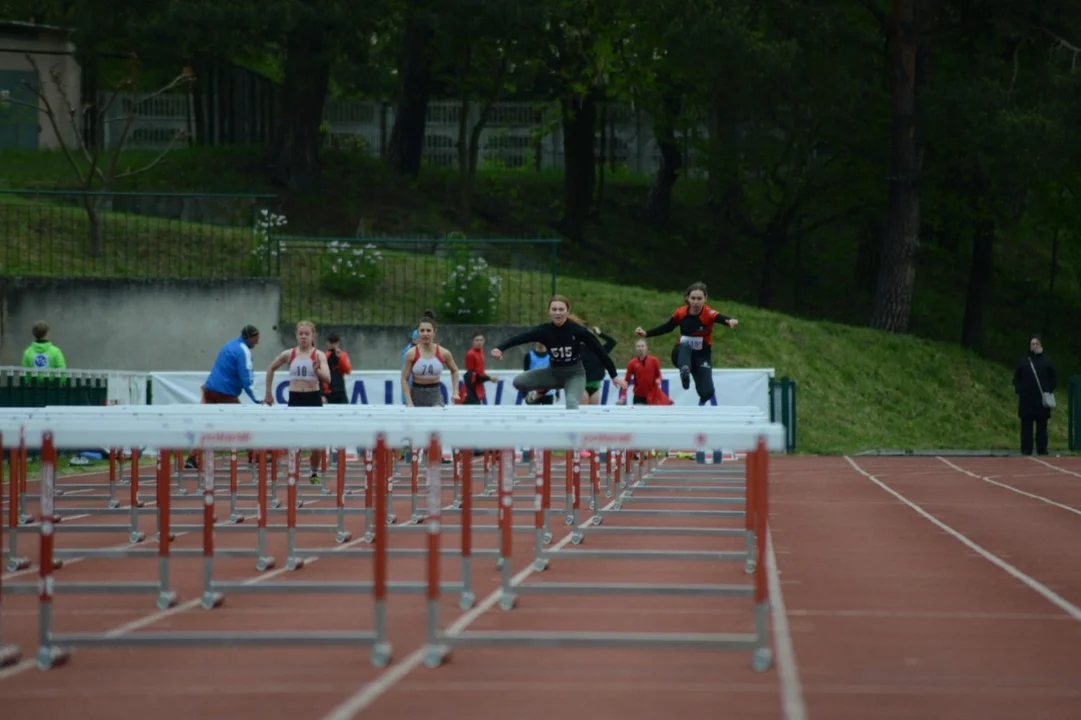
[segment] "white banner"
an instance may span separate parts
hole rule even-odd
[[[766,413],[770,412],[769,383],[774,374],[774,369],[713,369],[715,396],[709,404],[715,406],[754,406]],[[399,371],[356,371],[345,377],[347,395],[353,404],[389,404],[402,403]],[[205,372],[161,372],[152,374],[152,404],[200,403],[201,387],[209,374]],[[524,403],[524,395],[513,388],[512,379],[518,372],[488,372],[494,381],[485,384],[485,404],[504,405],[519,405]],[[662,370],[662,387],[676,405],[700,405],[693,381],[689,390],[684,390],[679,381],[678,370]],[[601,405],[616,405],[620,391],[606,378],[601,389]],[[285,404],[288,396],[288,377],[284,373],[275,379],[274,394],[276,403]],[[265,373],[256,371],[254,384],[256,397],[262,398],[266,382]],[[441,382],[444,402],[449,404],[448,396],[449,376]],[[241,403],[251,403],[250,399],[242,393]]]

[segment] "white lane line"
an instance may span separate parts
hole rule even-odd
[[[358,691],[324,716],[323,720],[349,720],[372,703],[423,663],[426,650],[422,647],[413,651],[400,662],[371,682],[365,685]],[[497,588],[447,628],[445,635],[452,636],[460,634],[483,614],[495,606],[502,595],[502,588]],[[534,572],[532,563],[511,579],[511,586],[519,585]],[[556,552],[566,546],[571,540],[573,532],[569,532],[547,551]],[[602,508],[601,512],[609,510],[617,503],[618,497]],[[578,526],[579,530],[590,527],[591,521],[587,521]],[[657,465],[664,462],[664,457]]]
[[[1063,611],[1073,619],[1081,622],[1081,608],[1070,602],[1040,582],[1003,560],[929,513],[920,506],[880,481],[878,478],[866,472],[849,457],[844,457],[855,470],[906,505],[941,530],[949,534],[966,546],[1013,577]]]
[[[774,642],[779,683],[781,688],[781,697],[783,716],[786,720],[806,720],[807,713],[786,611],[771,532],[767,525],[766,542],[766,566],[768,589],[774,634]]]
[[[1028,456],[1028,459],[1034,462],[1039,463],[1058,472],[1076,477],[1081,478],[1081,473],[1070,470],[1060,467],[1036,457]]]
[[[969,471],[942,457],[935,457],[939,460],[955,470],[969,476],[1016,493],[1045,503],[1081,516],[1081,510],[1067,505],[1062,504],[1039,495],[1022,490],[1014,486],[995,480],[990,476],[981,476],[975,473]]]

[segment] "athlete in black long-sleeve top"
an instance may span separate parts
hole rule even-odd
[[[586,374],[582,362],[581,344],[592,349],[600,357],[614,384],[621,388],[625,387],[625,383],[619,376],[616,367],[595,336],[584,326],[569,321],[567,317],[570,305],[566,298],[557,295],[551,298],[548,309],[551,322],[543,324],[502,342],[490,352],[496,360],[501,359],[503,351],[515,346],[532,342],[540,342],[548,348],[550,359],[548,367],[523,372],[515,377],[512,385],[522,393],[540,389],[564,389],[566,409],[577,409],[585,388]]]
[[[667,322],[647,331],[639,327],[635,332],[640,337],[652,337],[666,334],[678,328],[681,334],[680,340],[672,350],[672,361],[679,370],[683,389],[689,389],[690,379],[693,374],[696,389],[701,404],[708,402],[715,392],[712,377],[712,328],[718,323],[734,329],[738,324],[738,320],[722,314],[706,305],[707,289],[703,282],[694,282],[685,291],[685,305],[676,309]]]
[[[583,402],[587,404],[600,404],[600,391],[605,374],[605,368],[604,361],[618,343],[615,339],[600,331],[600,329],[595,326],[591,328],[593,334],[603,342],[602,349],[603,355],[596,352],[593,345],[588,345],[583,342],[581,347],[583,367],[586,373],[586,384]],[[573,314],[569,316],[571,321],[585,326],[585,323]]]

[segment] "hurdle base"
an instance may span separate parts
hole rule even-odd
[[[285,570],[290,571],[296,571],[302,569],[306,564],[305,558],[299,557],[294,555],[286,558]]]
[[[27,557],[9,557],[7,564],[7,571],[10,572],[20,571],[28,569],[31,565],[31,560]]]
[[[59,647],[54,645],[39,647],[36,663],[38,668],[42,670],[49,670],[66,665],[70,659],[71,653],[69,649]]]
[[[275,568],[276,564],[276,559],[271,556],[259,556],[257,559],[255,564],[257,571],[263,572]]]
[[[667,649],[711,650],[748,650],[760,654],[762,650],[760,638],[755,634],[646,633],[565,632],[493,631],[472,631],[453,635],[444,634],[439,637],[440,643],[452,646],[514,646],[624,648],[652,647]]]
[[[518,593],[540,595],[585,594],[667,595],[688,596],[743,597],[754,597],[754,585],[702,584],[662,584],[640,583],[594,583],[572,582],[544,582],[532,584],[520,584],[514,587]]]
[[[598,559],[620,559],[646,561],[658,560],[680,560],[745,562],[747,555],[746,551],[695,551],[597,549],[581,550],[562,550],[544,551],[540,556],[548,559],[563,558]]]
[[[755,649],[752,658],[752,667],[755,672],[765,672],[771,669],[773,665],[773,652],[768,648],[764,648],[760,647]]]
[[[225,599],[223,594],[215,592],[204,592],[201,601],[201,607],[207,610],[219,608],[224,605]]]
[[[425,648],[424,657],[424,663],[426,667],[433,668],[437,668],[443,665],[450,660],[451,654],[450,649],[447,645],[430,644]]]
[[[0,648],[0,668],[7,668],[20,662],[22,657],[21,649],[15,645],[2,645]]]
[[[374,667],[381,668],[387,667],[390,663],[393,657],[393,648],[391,644],[387,642],[374,641],[371,653],[371,662]]]
[[[67,647],[135,647],[139,646],[180,647],[212,646],[217,647],[240,646],[290,646],[321,645],[345,647],[378,643],[376,634],[372,632],[349,632],[333,631],[231,632],[179,631],[175,632],[138,632],[112,636],[96,634],[76,634],[52,635],[51,642]],[[59,649],[53,645],[54,652]]]

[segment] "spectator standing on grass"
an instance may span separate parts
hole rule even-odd
[[[23,367],[44,370],[66,369],[66,360],[61,350],[47,338],[51,327],[44,321],[33,324],[32,333],[34,340],[25,350],[22,362]],[[31,376],[37,378],[37,373]]]
[[[252,325],[248,325],[243,328],[239,337],[230,340],[221,348],[206,380],[201,387],[201,404],[239,404],[239,396],[243,391],[256,405],[260,402],[254,395],[253,385],[254,381],[252,357],[251,351],[258,343],[260,338],[258,329]],[[197,469],[196,452],[192,450],[185,462],[184,469]],[[253,454],[248,452],[248,462],[253,463]]]
[[[1035,334],[1030,337],[1028,355],[1018,363],[1013,375],[1013,385],[1018,398],[1018,414],[1021,424],[1021,454],[1032,455],[1035,446],[1036,455],[1048,455],[1048,422],[1055,403],[1053,394],[1057,386],[1057,376],[1053,363],[1044,353],[1041,338]]]

